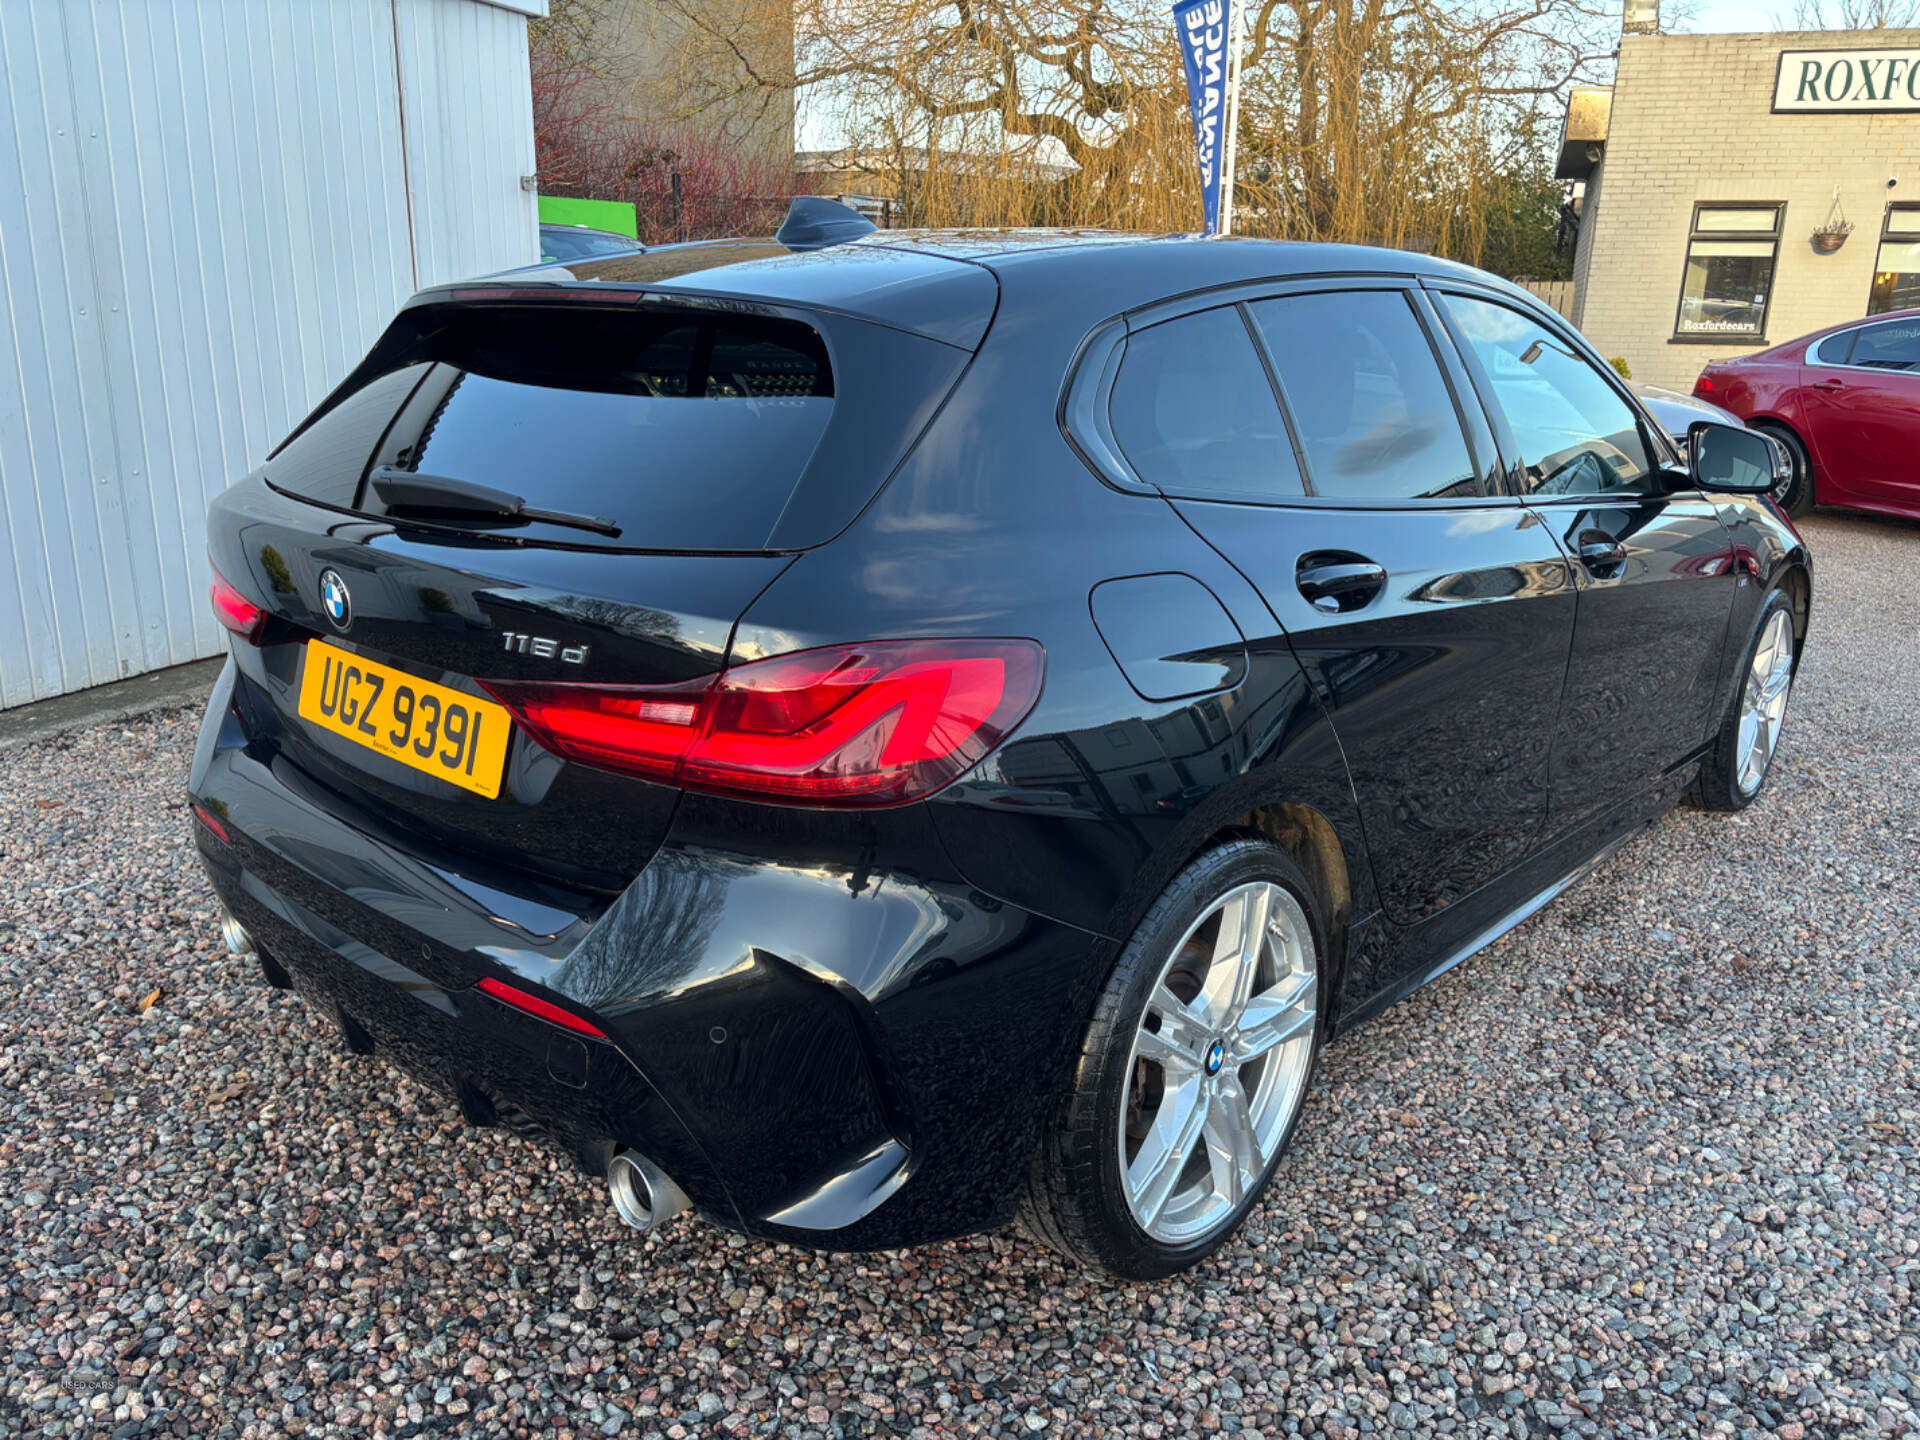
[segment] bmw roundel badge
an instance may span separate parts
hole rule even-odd
[[[322,607],[329,620],[337,629],[346,630],[351,622],[351,598],[345,582],[336,570],[329,568],[322,571],[319,580],[319,591]]]

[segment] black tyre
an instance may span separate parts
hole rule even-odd
[[[1122,952],[1098,1001],[1068,1087],[1035,1165],[1022,1215],[1030,1233],[1081,1264],[1122,1279],[1154,1280],[1190,1267],[1217,1249],[1243,1222],[1285,1152],[1313,1074],[1322,1032],[1324,925],[1313,893],[1293,859],[1271,844],[1251,839],[1230,842],[1194,860],[1155,902]]]
[[[1769,594],[1751,630],[1742,658],[1729,708],[1696,781],[1693,799],[1704,808],[1720,811],[1740,811],[1756,799],[1766,783],[1778,745],[1797,662],[1798,645],[1792,600],[1785,591],[1777,588]]]
[[[1792,475],[1773,490],[1773,498],[1790,517],[1801,517],[1814,507],[1814,478],[1810,456],[1800,438],[1784,426],[1762,420],[1752,426],[1785,446],[1792,460]]]

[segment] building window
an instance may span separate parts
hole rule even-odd
[[[1782,204],[1696,204],[1675,328],[1675,339],[1725,340],[1731,338],[1763,339],[1784,209]]]
[[[1867,313],[1873,315],[1920,305],[1920,204],[1891,204],[1886,213]]]

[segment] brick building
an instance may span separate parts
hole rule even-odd
[[[1624,34],[1613,87],[1573,95],[1556,174],[1584,182],[1575,276],[1574,320],[1603,355],[1625,357],[1636,379],[1687,390],[1707,360],[1763,349],[1829,323],[1920,303],[1920,30],[1710,35]],[[1843,215],[1853,231],[1833,249],[1833,232]]]

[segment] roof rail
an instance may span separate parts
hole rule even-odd
[[[792,251],[815,250],[859,239],[877,229],[874,224],[849,207],[825,196],[799,195],[792,199],[789,210],[774,238]]]

